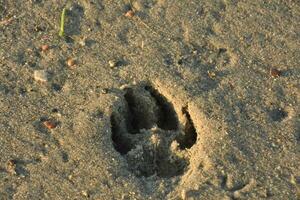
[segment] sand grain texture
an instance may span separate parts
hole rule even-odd
[[[92,0],[59,1],[55,0],[0,0],[0,199],[155,199],[298,199],[300,194],[299,144],[300,136],[299,113],[300,47],[300,3],[295,0],[252,1],[222,0],[203,1],[199,0],[182,1],[178,0],[134,0],[130,1]],[[64,6],[66,10],[65,39],[58,36],[60,15]],[[75,61],[71,66],[66,62],[70,57]],[[47,72],[47,76],[42,76],[36,72]],[[48,45],[46,51],[40,48],[44,45]]]

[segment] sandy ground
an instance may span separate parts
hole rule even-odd
[[[300,199],[300,156],[299,91],[300,69],[300,3],[296,0],[210,0],[134,0],[130,1],[112,0],[83,0],[71,1],[49,0],[0,0],[0,199],[129,199],[206,199]],[[58,36],[62,9],[66,7],[65,38]]]

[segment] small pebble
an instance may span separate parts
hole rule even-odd
[[[235,191],[234,193],[233,191],[233,195],[234,199],[240,199],[241,197],[241,193],[239,191]]]
[[[126,12],[125,15],[126,17],[131,18],[134,16],[134,11],[130,10]]]
[[[68,179],[71,180],[73,179],[73,176],[72,175],[68,175]]]
[[[70,57],[67,61],[67,65],[71,68],[76,64],[75,60],[71,58]]]
[[[56,128],[57,124],[55,121],[51,120],[47,120],[43,122],[44,126],[49,129],[53,129]]]
[[[14,160],[9,160],[6,165],[6,168],[7,172],[14,175],[17,174],[16,171],[16,161]]]
[[[281,71],[277,70],[279,69],[271,68],[270,71],[270,75],[275,78],[279,77],[281,75]]]
[[[48,50],[49,50],[49,45],[42,45],[41,48],[42,51],[45,52]]]
[[[113,68],[117,66],[117,62],[114,60],[109,60],[109,65],[112,69]]]
[[[34,79],[39,82],[47,82],[48,80],[48,73],[44,70],[35,70],[34,73]]]

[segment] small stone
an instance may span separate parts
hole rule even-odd
[[[67,64],[70,68],[74,67],[74,66],[76,63],[74,59],[70,58],[67,60]]]
[[[44,70],[35,70],[34,73],[34,79],[39,82],[47,82],[48,80],[48,73]]]
[[[211,79],[215,79],[216,77],[216,73],[211,71],[208,71],[208,75]]]
[[[68,179],[71,180],[73,179],[73,176],[72,175],[68,175]]]
[[[49,129],[53,129],[56,128],[57,124],[58,123],[53,120],[47,120],[43,122],[44,126]]]
[[[9,160],[6,165],[6,169],[8,173],[15,175],[17,174],[16,171],[16,161],[14,160]]]
[[[134,16],[134,11],[132,10],[130,10],[126,12],[125,15],[126,17],[131,18]]]
[[[271,68],[270,71],[270,75],[275,78],[279,77],[281,75],[281,71],[277,69],[273,68]]]
[[[42,51],[44,52],[48,50],[49,50],[49,45],[42,45],[41,48]]]
[[[117,62],[114,60],[109,60],[109,65],[112,69],[113,68],[117,66]]]

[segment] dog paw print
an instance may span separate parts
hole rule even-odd
[[[156,175],[163,178],[177,176],[183,174],[189,163],[189,158],[186,150],[192,147],[196,142],[197,138],[197,134],[187,106],[178,109],[174,109],[173,104],[169,101],[153,87],[149,85],[142,84],[142,85],[132,87],[124,89],[124,95],[120,105],[114,111],[111,116],[111,120],[112,140],[114,148],[125,158],[131,171],[138,177],[144,176],[145,177]],[[174,110],[180,110],[180,113],[177,112]]]

